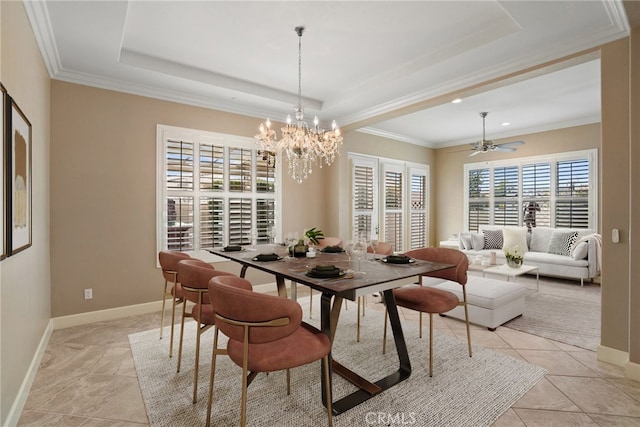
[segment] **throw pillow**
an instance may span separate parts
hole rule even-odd
[[[465,250],[471,250],[472,248],[471,234],[470,233],[460,234],[460,240],[462,244],[462,248]]]
[[[516,246],[520,248],[520,252],[523,254],[528,251],[527,238],[528,231],[526,227],[505,227],[503,230],[503,247],[504,249],[516,247]]]
[[[584,241],[579,243],[573,248],[571,256],[572,256],[574,260],[581,260],[586,258],[588,254],[588,243]]]
[[[578,232],[562,232],[554,231],[550,238],[549,245],[547,249],[547,253],[554,254],[569,256],[571,252],[571,250],[577,239]]]
[[[502,249],[503,245],[503,232],[500,228],[500,230],[483,230],[484,240],[484,249]]]
[[[484,235],[481,233],[471,233],[471,241],[472,245],[471,249],[475,250],[476,251],[482,250],[484,247]]]

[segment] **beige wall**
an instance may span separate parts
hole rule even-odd
[[[50,81],[21,2],[0,2],[0,32],[1,36],[0,61],[0,80],[32,124],[32,246],[0,262],[0,425],[5,425],[20,389],[24,382],[51,317],[50,305],[49,234],[49,127]]]
[[[640,68],[640,28],[635,28],[632,33],[630,51],[632,76],[630,93],[635,94],[631,99],[631,130],[630,146],[631,150],[630,160],[631,166],[631,189],[630,198],[631,202],[630,233],[631,237],[630,246],[630,264],[631,268],[630,277],[630,314],[629,321],[630,329],[629,333],[630,339],[630,361],[640,368],[640,288],[638,284],[640,280],[640,258],[640,227],[638,221],[640,217],[640,122],[639,118],[640,114]],[[636,378],[640,378],[640,372],[636,372]]]
[[[156,200],[156,124],[162,124],[251,137],[256,133],[259,119],[225,113],[132,95],[57,81],[52,81],[51,175],[52,265],[52,313],[54,317],[156,301],[161,297],[161,275],[156,266],[157,261],[155,212]],[[314,170],[311,177],[301,185],[286,176],[283,185],[283,231],[301,231],[306,227],[324,227],[325,210],[323,201],[325,168]],[[272,277],[250,270],[247,277],[259,284],[272,281]],[[226,262],[215,266],[220,269],[239,273],[238,264]],[[93,299],[84,301],[83,292],[85,288],[93,288]]]
[[[518,151],[511,153],[491,152],[468,158],[469,146],[462,146],[452,147],[436,150],[435,157],[435,171],[434,178],[437,185],[437,193],[433,203],[435,205],[436,241],[445,240],[453,234],[463,231],[464,219],[463,199],[464,165],[470,163],[549,154],[590,149],[600,149],[601,145],[600,124],[587,125],[519,136],[515,136],[511,138],[496,140],[497,143],[519,140],[525,141],[524,145],[518,147]]]

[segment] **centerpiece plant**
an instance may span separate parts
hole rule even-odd
[[[518,268],[522,267],[524,254],[520,246],[516,245],[504,249],[505,259],[506,257],[506,262],[509,267]]]

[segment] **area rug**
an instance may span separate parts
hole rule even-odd
[[[354,408],[334,417],[334,426],[375,425],[463,426],[489,426],[545,375],[544,369],[500,353],[479,347],[473,347],[473,357],[468,357],[466,341],[447,335],[435,335],[434,377],[428,377],[428,338],[417,339],[417,324],[406,320],[403,325],[413,370],[410,378]],[[195,328],[192,320],[186,328],[182,370],[176,374],[177,353],[169,359],[167,339],[158,340],[158,329],[129,335],[135,366],[151,426],[182,426],[205,425],[212,342],[212,329],[203,334],[197,404],[192,404]],[[291,374],[291,395],[287,396],[285,372],[258,375],[248,389],[248,426],[314,426],[327,424],[326,410],[321,404],[320,361],[307,366],[294,369]],[[391,339],[386,356],[381,354],[383,314],[369,309],[361,330],[361,341],[356,343],[355,306],[350,304],[351,309],[342,311],[334,343],[333,357],[366,378],[376,380],[397,369],[397,357]],[[238,425],[240,418],[241,370],[226,357],[219,357],[216,369],[212,426]],[[353,392],[355,387],[334,374],[334,400]],[[308,307],[308,300],[301,299],[301,307]],[[318,323],[317,316],[310,323]]]
[[[595,351],[600,343],[601,319],[601,284],[585,282],[584,286],[580,286],[580,282],[573,280],[567,280],[544,277],[540,277],[538,290],[536,290],[536,277],[527,275],[518,277],[517,282],[525,285],[528,291],[525,300],[525,309],[523,315],[502,325],[509,328],[556,341],[588,350]],[[475,275],[481,273],[469,272]]]

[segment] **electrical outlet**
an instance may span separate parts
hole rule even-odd
[[[86,289],[84,289],[84,298],[85,300],[92,299],[92,289],[90,288]]]

